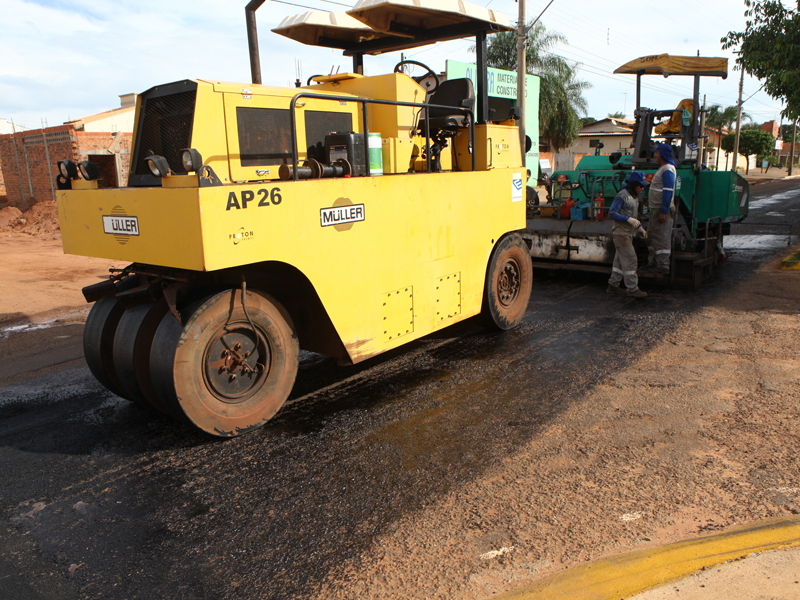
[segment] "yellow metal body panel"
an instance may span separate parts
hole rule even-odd
[[[314,287],[354,363],[480,312],[487,264],[492,249],[502,234],[525,226],[525,206],[520,188],[523,168],[479,171],[296,181],[264,182],[203,188],[132,188],[59,192],[58,199],[64,249],[67,253],[188,269],[209,271],[276,260],[298,268]],[[137,220],[136,235],[114,235],[104,232],[104,216],[118,215]],[[410,332],[387,339],[384,316],[398,328],[407,311],[412,313]],[[459,273],[460,313],[454,310],[455,287],[439,294],[440,279]],[[413,289],[411,304],[397,304],[388,312],[383,306],[388,293]],[[446,301],[448,317],[437,316],[437,299]],[[340,222],[343,216],[352,222]]]
[[[521,150],[519,140],[519,130],[515,127],[498,124],[475,125],[475,146],[476,170],[484,170],[496,168],[512,168],[518,166],[520,162]],[[460,170],[471,170],[471,157],[469,151],[469,130],[462,130],[456,138],[454,143],[457,165]]]
[[[436,286],[436,318],[435,322],[437,326],[447,322],[451,322],[461,314],[461,277],[460,273],[453,273],[438,279]]]
[[[163,188],[192,188],[198,186],[198,177],[196,173],[191,175],[175,175],[164,177],[161,180]]]
[[[389,292],[383,298],[382,308],[383,342],[387,343],[391,341],[413,333],[414,329],[413,285]]]
[[[388,174],[407,173],[410,169],[410,163],[412,151],[414,144],[412,140],[400,138],[382,138],[383,173]]]
[[[159,265],[164,265],[200,271],[204,269],[200,203],[200,188],[130,188],[87,190],[63,190],[58,192],[57,200],[64,253]],[[104,231],[104,217],[136,217],[138,230],[127,235],[115,235]]]
[[[407,75],[402,72],[382,75],[334,81],[308,87],[303,90],[325,94],[340,92],[366,98],[417,103],[422,104],[426,98],[426,91]],[[419,107],[398,106],[371,104],[368,108],[369,119],[368,123],[370,132],[380,132],[383,138],[395,138],[410,139],[412,131],[418,120]]]
[[[98,189],[98,180],[90,180],[76,179],[71,181],[72,189],[83,190]]]

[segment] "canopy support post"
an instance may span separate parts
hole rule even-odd
[[[476,39],[476,50],[477,91],[477,123],[482,124],[487,123],[489,114],[488,107],[488,88],[487,65],[487,35],[485,31],[477,32]]]
[[[353,62],[353,72],[357,74],[363,75],[363,53],[357,53],[352,56]]]

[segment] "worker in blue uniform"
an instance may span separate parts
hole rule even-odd
[[[649,214],[648,233],[649,241],[648,264],[656,273],[666,275],[670,273],[670,260],[672,240],[672,230],[676,209],[674,199],[677,177],[676,165],[673,157],[672,146],[660,142],[655,149],[655,157],[660,166],[652,179],[649,192]]]
[[[647,293],[639,289],[638,284],[637,266],[638,262],[633,244],[633,237],[638,235],[646,238],[647,234],[642,227],[641,223],[636,217],[638,213],[639,196],[649,183],[641,172],[633,171],[625,182],[625,186],[614,199],[609,210],[609,216],[613,221],[612,236],[616,250],[612,268],[612,274],[609,280],[607,291],[611,293],[625,294],[630,297],[641,298],[647,297]],[[627,290],[622,289],[619,285],[623,280]]]

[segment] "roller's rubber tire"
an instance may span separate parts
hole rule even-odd
[[[155,334],[150,356],[150,370],[154,388],[159,401],[176,418],[216,437],[232,437],[258,428],[275,415],[287,398],[294,384],[298,366],[299,342],[289,314],[277,301],[264,293],[248,291],[246,299],[247,312],[259,337],[254,336],[242,306],[241,290],[233,289],[217,293],[181,312],[183,325],[170,313],[165,315]],[[238,371],[225,371],[225,353],[235,349],[239,342],[242,355],[246,350],[253,354],[246,361],[256,372],[245,373],[243,367]],[[263,365],[263,370],[258,373],[258,365]],[[231,380],[230,373],[238,376]]]
[[[97,380],[111,392],[123,398],[131,400],[120,383],[114,368],[113,355],[113,346],[116,330],[120,319],[125,309],[114,297],[107,297],[95,302],[90,311],[84,326],[83,337],[83,346],[84,356],[90,370]],[[125,278],[114,285],[119,292],[131,289],[139,284],[139,278],[136,274]]]
[[[153,409],[162,413],[167,412],[158,399],[153,388],[150,372],[150,355],[153,339],[163,317],[169,310],[166,300],[162,299],[158,302],[143,303],[126,309],[122,315],[116,330],[113,347],[114,369],[121,387],[132,401],[144,408]]]
[[[116,395],[126,399],[130,399],[123,389],[115,371],[113,357],[113,344],[118,323],[125,310],[113,296],[96,301],[90,311],[85,324],[83,334],[83,346],[84,356],[88,366],[93,375],[103,386]]]
[[[530,299],[532,284],[532,264],[528,247],[519,235],[513,234],[500,240],[493,250],[487,269],[482,312],[485,320],[490,326],[502,330],[508,330],[519,324],[524,316]]]

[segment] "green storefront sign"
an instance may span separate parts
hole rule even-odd
[[[539,133],[538,108],[539,100],[539,77],[532,75],[526,75],[526,84],[525,128],[527,136],[532,139],[532,147],[526,155],[526,167],[531,170],[533,177],[537,176],[539,164],[539,149],[538,145]],[[517,89],[517,73],[488,67],[488,94],[490,98],[500,98],[513,100],[516,105]],[[477,84],[476,65],[456,61],[446,60],[446,79],[468,78]],[[501,119],[505,116],[495,115]]]

